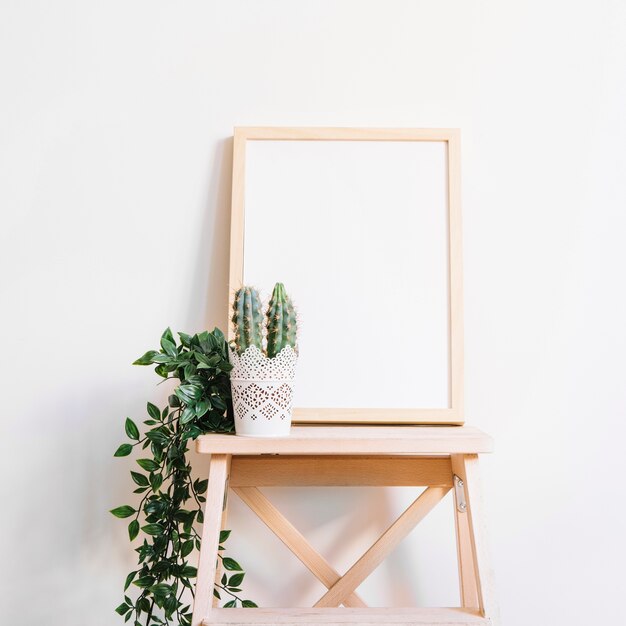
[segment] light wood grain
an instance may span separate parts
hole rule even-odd
[[[213,584],[216,573],[216,564],[225,493],[229,459],[227,455],[213,455],[210,460],[209,471],[209,480],[202,532],[201,548],[198,566],[192,622],[192,626],[199,626],[208,614],[213,592]]]
[[[244,226],[245,222],[244,215],[245,189],[244,185],[245,177],[245,160],[246,138],[245,133],[235,131],[233,142],[233,165],[231,210],[230,243],[229,290],[228,331],[227,335],[230,340],[234,339],[234,330],[230,322],[231,312],[235,291],[242,286],[243,278],[244,244]]]
[[[446,142],[448,151],[448,237],[449,259],[449,309],[450,383],[449,387],[450,408],[438,408],[418,407],[402,409],[368,408],[294,408],[293,422],[307,423],[432,424],[460,424],[464,423],[463,400],[464,379],[463,355],[462,247],[460,167],[460,133],[458,129],[374,128],[259,127],[237,127],[234,131],[229,287],[229,318],[235,291],[242,285],[243,277],[245,206],[245,175],[246,145],[248,141],[278,140],[293,141],[429,141]],[[233,339],[233,329],[229,328],[228,338]]]
[[[458,506],[459,502],[455,490],[454,494],[455,504],[454,510],[457,550],[461,606],[465,608],[478,609],[480,605],[478,599],[478,593],[473,552],[474,549],[469,522],[469,516],[467,510],[459,510]],[[455,463],[455,467],[458,467],[458,463]]]
[[[237,494],[295,555],[327,588],[332,587],[341,577],[310,544],[306,539],[271,503],[259,490],[253,487],[232,488]],[[344,605],[350,607],[366,607],[365,603],[355,592],[345,598]]]
[[[454,130],[450,135],[448,141],[448,182],[449,204],[449,293],[450,321],[450,383],[451,407],[457,418],[452,420],[453,424],[464,417],[464,369],[463,284],[462,220],[461,211],[461,163],[460,132]]]
[[[232,456],[228,454],[226,461],[227,461],[225,485],[224,500],[223,508],[221,518],[220,531],[226,529],[228,514],[229,488]],[[219,558],[216,565],[215,584],[219,584],[222,574],[222,563]],[[215,596],[213,596],[213,607],[217,607],[219,603],[219,599]]]
[[[405,426],[293,426],[289,437],[267,439],[239,437],[234,435],[214,434],[199,436],[196,442],[196,450],[200,453],[208,453],[242,455],[273,454],[321,455],[327,454],[350,455],[386,455],[393,454],[440,455],[482,453],[491,452],[493,448],[493,441],[489,436],[477,429],[470,427]]]
[[[477,455],[452,455],[452,471],[464,481],[467,507],[467,517],[469,528],[468,536],[472,551],[474,571],[474,575],[477,585],[477,596],[479,607],[485,616],[489,618],[494,626],[499,625],[499,613],[495,595],[494,580],[487,543],[487,535],[483,515],[481,485]]]
[[[328,608],[317,609],[295,608],[286,609],[280,608],[270,609],[215,609],[210,619],[204,622],[205,626],[264,624],[279,624],[283,626],[296,626],[302,624],[325,626],[352,624],[364,626],[387,624],[402,624],[409,626],[489,626],[491,622],[473,611],[455,608],[430,608],[368,609]]]
[[[418,522],[422,520],[447,493],[449,488],[429,487],[419,496],[370,548],[322,598],[316,603],[315,607],[332,607],[340,605],[348,594],[352,593],[403,539],[414,527]]]
[[[360,624],[364,626],[384,623],[425,625],[500,624],[483,519],[477,454],[446,452],[409,456],[401,451],[396,454],[354,455],[343,453],[336,456],[313,454],[323,438],[340,447],[354,441],[350,434],[360,437],[360,444],[378,451],[398,442],[394,432],[406,431],[402,439],[428,440],[427,450],[443,450],[468,439],[491,449],[491,438],[472,428],[376,427],[294,427],[299,448],[298,455],[278,456],[274,452],[263,458],[266,449],[282,449],[280,443],[293,438],[267,441],[217,435],[213,437],[254,445],[254,455],[236,456],[231,460],[230,479],[240,485],[264,480],[271,484],[342,484],[341,472],[347,473],[347,484],[378,484],[379,478],[369,476],[383,472],[385,480],[393,479],[393,468],[397,466],[402,477],[395,480],[409,484],[417,474],[419,483],[425,478],[450,481],[453,473],[464,481],[466,512],[455,511],[460,568],[462,609],[367,609],[355,590],[361,583],[450,489],[450,483],[428,488],[342,577],[324,559],[254,485],[234,487],[237,493],[329,590],[313,609],[210,609],[211,581],[215,575],[217,549],[220,526],[224,518],[225,492],[229,463],[229,454],[214,454],[211,459],[208,493],[192,625],[207,624]],[[299,463],[308,469],[301,472],[305,478],[291,478],[289,474],[298,474]],[[320,480],[313,482],[313,470],[316,466]],[[342,602],[350,608],[335,609]],[[433,464],[437,469],[427,470],[426,464]],[[242,451],[235,445],[235,455]],[[337,463],[337,472],[330,466]]]
[[[346,456],[326,455],[296,456],[288,455],[268,458],[261,456],[239,456],[234,458],[231,471],[230,483],[231,487],[310,486],[453,486],[450,459],[446,457],[374,456]]]
[[[234,132],[235,138],[242,138],[246,140],[290,140],[305,141],[310,140],[341,141],[448,141],[458,137],[459,133],[458,129],[430,128],[364,128],[342,127],[235,127]]]

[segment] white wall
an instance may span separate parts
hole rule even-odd
[[[467,420],[496,436],[497,453],[483,462],[489,524],[504,622],[512,626],[603,623],[616,624],[626,550],[621,481],[626,400],[623,353],[626,348],[623,233],[626,226],[626,7],[622,1],[552,1],[284,0],[212,2],[21,2],[5,0],[0,7],[0,158],[2,350],[2,582],[2,624],[111,625],[122,623],[111,610],[119,603],[122,580],[134,561],[124,526],[105,511],[128,500],[130,462],[112,459],[125,415],[141,416],[146,399],[163,398],[150,371],[129,366],[134,358],[155,344],[164,326],[192,332],[225,321],[228,216],[232,126],[249,124],[459,127],[463,130],[467,405]],[[453,548],[445,539],[447,510],[443,510],[364,590],[376,602],[455,602]],[[381,508],[368,491],[346,498],[334,491],[295,502],[282,491],[274,496],[322,548],[331,529],[341,538],[326,545],[340,568],[390,519],[404,497],[386,495]],[[233,553],[248,566],[249,595],[269,604],[314,599],[317,587],[238,505],[233,506]],[[418,577],[421,590],[412,594],[402,576]],[[371,505],[376,516],[368,524],[362,512]]]

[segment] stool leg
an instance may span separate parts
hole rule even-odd
[[[227,460],[226,479],[225,481],[226,485],[225,489],[223,509],[221,517],[221,521],[220,530],[225,530],[226,528],[228,512],[229,490],[228,486],[230,473],[231,459],[231,455],[228,455]],[[216,567],[215,584],[219,584],[222,573],[222,564],[221,559],[218,559]],[[219,603],[219,599],[215,596],[213,596],[213,607],[217,607]]]
[[[473,551],[473,545],[467,509],[461,508],[463,505],[458,497],[455,488],[454,495],[454,510],[457,545],[458,562],[461,605],[463,608],[478,609],[479,605]],[[459,471],[464,475],[462,463],[458,463],[453,473],[463,480]]]
[[[463,481],[466,503],[466,513],[460,513],[457,508],[457,518],[465,517],[457,521],[462,597],[463,607],[466,602],[476,605],[491,622],[495,626],[499,623],[497,606],[495,598],[493,574],[489,560],[482,508],[482,499],[478,460],[478,456],[474,454],[468,455],[451,455],[452,472]]]
[[[216,574],[219,537],[225,500],[226,482],[230,455],[212,455],[209,467],[209,480],[202,532],[201,548],[199,557],[192,622],[192,626],[201,626],[203,621],[208,615],[213,595],[213,585]]]

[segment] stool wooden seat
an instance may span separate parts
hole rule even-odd
[[[192,626],[230,624],[362,624],[389,624],[454,626],[497,624],[497,613],[482,521],[478,454],[492,451],[492,438],[474,428],[455,426],[293,426],[291,437],[261,439],[212,434],[199,437],[196,446],[199,453],[211,454],[207,499],[198,569]],[[312,608],[267,608],[221,609],[211,605],[213,581],[221,575],[217,570],[219,534],[226,522],[226,505],[229,488],[237,494],[328,589]],[[426,486],[421,494],[345,574],[340,575],[257,488],[269,486]],[[450,490],[454,490],[461,606],[456,608],[369,608],[355,590],[363,581]]]

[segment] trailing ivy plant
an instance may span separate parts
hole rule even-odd
[[[191,478],[191,467],[186,455],[188,440],[207,432],[231,432],[234,428],[229,372],[233,367],[229,364],[226,340],[219,329],[194,335],[179,333],[180,343],[176,341],[169,327],[161,337],[160,350],[151,350],[135,361],[135,365],[156,365],[155,370],[162,379],[180,381],[162,410],[150,402],[146,403],[148,418],[143,421],[146,427],[143,435],[133,420],[126,418],[125,433],[132,443],[122,443],[113,456],[122,457],[130,455],[134,448],[145,451],[136,461],[141,471],[131,471],[131,477],[137,487],[133,493],[143,495],[138,507],[123,505],[110,511],[117,518],[132,518],[127,528],[131,543],[143,532],[142,542],[135,550],[138,554],[138,568],[128,574],[124,586],[124,593],[132,585],[138,589],[137,594],[124,595],[124,600],[115,610],[128,621],[134,619],[134,626],[173,624],[191,626],[191,608],[182,601],[186,588],[193,594],[192,580],[198,571],[187,561],[192,553],[200,548],[200,536],[194,525],[203,522],[202,506],[209,481]],[[214,596],[227,600],[224,607],[255,607],[254,603],[241,597],[241,584],[245,575],[237,561],[223,554],[223,545],[231,532],[225,529],[220,536],[219,556],[225,573],[214,589]]]

